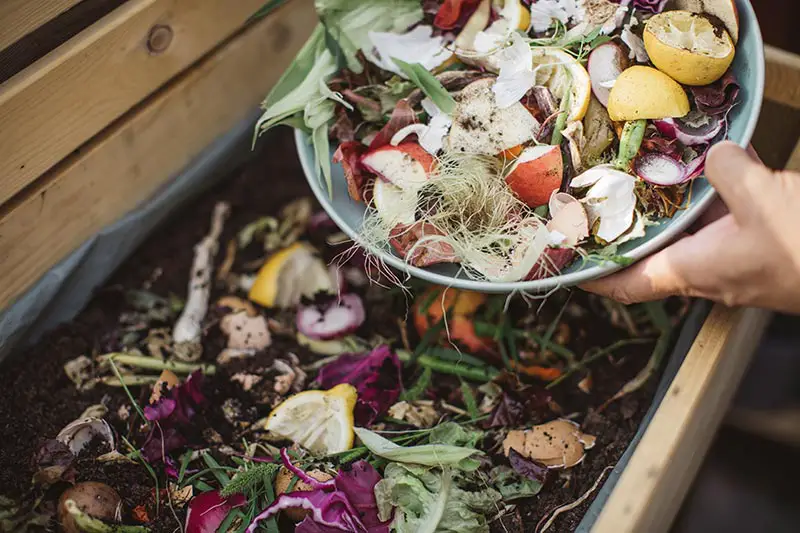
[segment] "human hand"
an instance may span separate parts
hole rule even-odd
[[[650,301],[676,295],[706,298],[729,305],[762,307],[787,312],[800,313],[800,172],[771,171],[733,142],[722,142],[710,149],[705,171],[707,177],[729,209],[729,213],[710,211],[705,219],[718,217],[692,234],[688,234],[661,251],[618,273],[584,284],[581,288],[626,303]]]

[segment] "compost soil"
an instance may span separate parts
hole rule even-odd
[[[55,329],[33,346],[16,354],[0,367],[0,495],[17,498],[27,493],[35,468],[32,459],[38,447],[92,404],[105,403],[117,431],[124,429],[124,424],[112,416],[129,403],[123,389],[102,386],[80,393],[64,373],[63,363],[83,354],[103,353],[117,333],[119,315],[125,305],[123,288],[146,288],[156,294],[185,296],[194,245],[206,234],[214,204],[223,199],[232,205],[221,243],[225,243],[244,225],[261,216],[273,214],[294,197],[311,196],[296,156],[292,135],[286,130],[265,135],[251,161],[241,168],[233,169],[228,178],[173,215],[118,269],[74,320]],[[645,365],[653,346],[631,346],[615,364],[602,359],[592,366],[592,393],[582,393],[576,386],[565,387],[556,397],[565,413],[577,413],[583,430],[598,437],[597,444],[582,462],[551,483],[532,500],[520,503],[514,513],[492,523],[492,531],[534,531],[540,520],[556,508],[580,498],[621,457],[635,433],[652,400],[659,377],[654,375],[640,390],[612,404],[600,414],[586,414],[590,406],[598,406],[615,393]],[[275,335],[273,345],[265,352],[206,378],[205,391],[213,405],[204,416],[217,433],[209,439],[228,438],[232,429],[219,407],[225,399],[235,398],[241,402],[247,418],[256,419],[266,415],[265,408],[254,406],[246,393],[229,379],[231,374],[242,369],[263,369],[277,356],[290,351],[305,360],[312,356],[291,339]],[[77,479],[105,482],[120,492],[128,512],[152,499],[154,480],[139,463],[101,464],[89,456],[78,459]],[[367,290],[368,315],[362,330],[397,336],[397,320],[406,316],[407,304],[403,298],[381,296],[387,291],[374,287]],[[154,532],[175,532],[186,511],[163,509],[150,525]],[[574,531],[595,494],[580,506],[560,516],[548,531]],[[606,327],[591,331],[592,320],[587,320],[585,336],[602,346],[620,336]],[[223,336],[211,333],[204,341],[204,354],[216,354],[225,345]],[[41,507],[52,505],[62,487],[53,487]],[[576,291],[571,301],[583,304],[585,296]],[[255,259],[240,256],[236,263]],[[149,392],[142,390],[141,402]],[[535,304],[528,313],[538,312]]]

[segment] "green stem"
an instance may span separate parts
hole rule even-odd
[[[616,342],[602,349],[574,364],[569,366],[564,373],[556,379],[546,385],[545,388],[550,389],[562,382],[576,372],[584,368],[596,360],[609,355],[621,348],[630,345],[651,343],[654,339],[644,338],[638,339],[624,339]]]
[[[424,368],[429,368],[435,372],[459,376],[472,381],[486,382],[499,375],[499,371],[491,367],[477,367],[468,365],[461,363],[454,363],[433,357],[427,354],[421,354],[416,359],[415,363]],[[412,354],[404,350],[398,350],[397,353],[399,359],[404,362],[410,362],[412,359]]]
[[[119,377],[115,376],[114,377],[108,376],[101,378],[99,382],[109,386],[115,387],[130,386],[135,386],[150,385],[158,382],[159,376],[132,375],[120,375]]]
[[[569,109],[571,102],[571,94],[570,90],[567,90],[565,95],[560,104],[559,109],[559,115],[554,126],[550,144],[554,146],[560,145],[563,138],[562,134],[569,116]],[[572,82],[571,76],[568,72],[570,79],[567,86],[571,86]]]
[[[116,377],[119,381],[127,396],[129,400],[135,409],[137,413],[145,424],[150,425],[150,421],[146,418],[142,409],[136,401],[129,389],[114,361],[114,360],[109,358],[108,360],[112,370]]]
[[[110,353],[103,356],[104,359],[128,366],[149,370],[168,370],[178,374],[190,374],[200,369],[205,375],[213,375],[216,371],[216,366],[208,364],[195,364],[172,361],[166,361],[152,357],[122,353]]]
[[[629,121],[625,123],[620,139],[619,152],[614,164],[615,167],[623,171],[629,171],[630,163],[639,151],[644,138],[647,122],[646,120],[641,119],[639,120]]]
[[[149,533],[150,529],[144,526],[134,526],[114,524],[108,524],[81,511],[73,499],[68,499],[65,503],[65,508],[73,519],[79,531],[87,533]]]

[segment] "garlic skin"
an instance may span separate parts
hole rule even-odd
[[[582,200],[588,214],[590,227],[594,228],[596,236],[606,242],[611,243],[629,230],[633,224],[636,204],[636,197],[634,193],[636,178],[609,165],[599,165],[590,169],[573,179],[570,185],[575,188],[590,187]]]
[[[368,31],[368,38],[373,47],[372,50],[363,49],[365,57],[371,62],[382,69],[392,72],[407,79],[406,75],[392,59],[396,58],[409,63],[418,63],[428,70],[438,67],[452,56],[451,52],[446,49],[443,36],[433,36],[433,26],[419,25],[407,33],[401,34],[386,32]]]
[[[67,446],[74,456],[78,456],[89,444],[94,438],[99,437],[108,444],[111,450],[115,450],[115,440],[113,432],[109,424],[101,418],[91,417],[85,417],[74,420],[65,426],[57,435],[56,440]]]

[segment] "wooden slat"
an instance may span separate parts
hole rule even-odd
[[[796,108],[800,110],[800,56],[771,46],[765,46],[766,71],[765,76],[765,98]]]
[[[659,533],[668,531],[678,509],[697,471],[772,313],[758,309],[729,308],[716,304],[705,323],[613,492],[593,529],[593,533]]]
[[[263,4],[262,0],[131,0],[96,23],[1,86],[0,93],[0,203],[4,202],[158,88],[237,30]],[[174,37],[164,53],[152,54],[146,43],[151,29],[157,25],[170,27]]]
[[[0,309],[4,308],[55,264],[97,231],[120,217],[140,202],[151,196],[169,177],[182,168],[205,147],[255,110],[261,99],[291,61],[316,24],[312,0],[293,0],[276,12],[251,27],[146,102],[41,180],[25,199],[0,218]]]
[[[4,49],[22,37],[38,28],[80,2],[82,0],[1,0],[0,5],[0,50]]]

